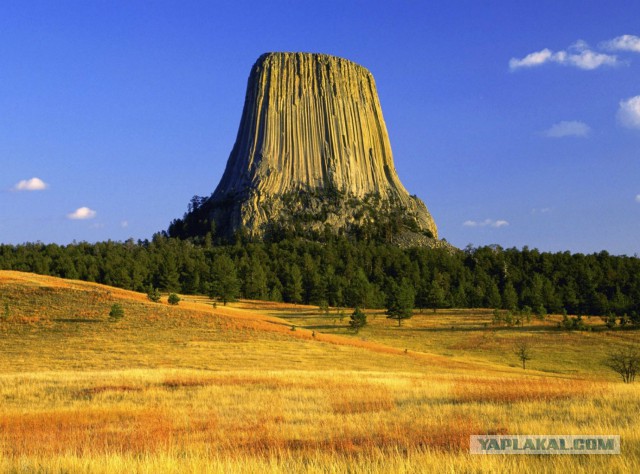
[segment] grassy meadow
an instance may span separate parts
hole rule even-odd
[[[100,285],[0,270],[0,472],[226,472],[576,472],[640,472],[640,384],[624,384],[601,363],[610,348],[640,344],[637,331],[604,331],[600,320],[592,317],[593,332],[568,332],[557,329],[558,316],[529,322],[518,328],[492,325],[491,310],[444,310],[417,313],[399,327],[379,311],[366,311],[369,324],[356,335],[348,329],[349,310],[331,309],[328,315],[313,307],[251,301],[214,306],[205,298],[185,296],[178,306],[150,302],[145,295]],[[622,455],[476,456],[468,454],[470,434],[620,434]],[[512,350],[520,339],[530,342],[533,357],[524,371]],[[112,322],[108,315],[112,303],[121,303],[126,316]]]

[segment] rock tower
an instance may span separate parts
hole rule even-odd
[[[348,60],[323,54],[295,53],[267,53],[258,58],[250,72],[239,131],[221,180],[211,197],[190,207],[192,230],[196,221],[215,220],[216,232],[229,236],[240,229],[252,237],[262,237],[276,226],[319,231],[325,229],[339,232],[377,225],[376,220],[394,221],[394,233],[437,239],[437,228],[424,203],[407,192],[396,173],[390,144],[373,76],[367,69]],[[180,224],[190,226],[188,213]]]

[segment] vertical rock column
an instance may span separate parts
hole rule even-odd
[[[302,53],[267,53],[258,59],[250,73],[239,131],[223,176],[211,199],[212,204],[235,202],[233,206],[227,204],[224,212],[239,214],[223,217],[227,225],[247,227],[251,234],[259,234],[263,224],[278,217],[267,213],[266,208],[278,211],[277,197],[296,190],[337,189],[350,197],[361,198],[375,193],[384,201],[398,205],[417,216],[418,227],[437,236],[436,225],[421,200],[410,196],[400,181],[395,170],[391,148],[373,77],[365,68],[347,60],[327,55]]]

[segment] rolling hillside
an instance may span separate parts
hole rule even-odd
[[[242,300],[227,307],[215,307],[206,298],[186,297],[178,306],[152,302],[145,295],[79,281],[0,271],[0,471],[42,470],[47,472],[421,472],[442,470],[492,472],[505,471],[631,472],[640,469],[640,432],[636,418],[629,415],[640,410],[637,385],[624,385],[606,372],[587,373],[584,362],[576,370],[549,369],[545,358],[553,359],[553,352],[565,346],[554,340],[554,334],[564,337],[565,345],[587,353],[594,339],[552,331],[553,324],[495,331],[485,326],[488,312],[416,315],[401,328],[371,312],[369,325],[356,336],[345,330],[340,313],[333,309],[329,318],[315,308]],[[470,434],[621,434],[624,454],[619,456],[472,456],[467,453]],[[550,357],[538,352],[530,364],[546,371],[517,368],[517,359],[504,355],[508,339],[525,333],[543,339],[548,333]],[[112,304],[120,303],[126,313],[120,321],[110,321],[108,314]],[[632,333],[615,333],[622,344],[635,343]],[[480,337],[496,338],[482,343]]]

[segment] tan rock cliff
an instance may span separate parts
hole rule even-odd
[[[222,178],[207,204],[220,232],[231,233],[242,227],[251,235],[260,236],[269,224],[285,218],[295,221],[297,212],[318,211],[306,222],[310,228],[319,228],[327,224],[336,230],[359,224],[373,217],[362,209],[371,207],[371,203],[391,213],[400,213],[415,224],[410,225],[413,231],[437,237],[437,228],[424,203],[407,192],[396,174],[390,144],[373,77],[365,68],[345,59],[321,54],[295,53],[269,53],[261,56],[254,65],[249,77],[243,112],[237,138]],[[342,202],[327,207],[321,202],[325,192],[335,192]],[[304,200],[290,198],[300,192],[307,193]],[[366,198],[368,207],[361,204]]]

